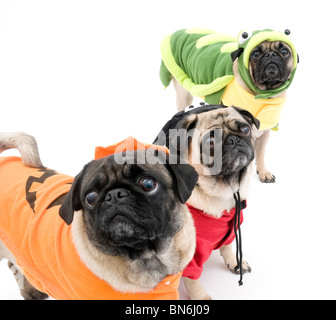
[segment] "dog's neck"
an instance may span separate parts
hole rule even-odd
[[[74,244],[81,259],[89,270],[98,277],[104,280],[108,283],[115,289],[121,292],[147,292],[157,285],[157,281],[150,277],[147,278],[148,287],[141,287],[136,283],[132,283],[129,279],[129,271],[130,267],[125,258],[117,256],[106,255],[94,247],[90,241],[86,232],[82,211],[77,211],[74,215],[74,220],[72,224],[72,231]]]
[[[236,203],[235,204],[234,194],[239,191],[240,193],[241,200],[246,200],[249,193],[249,189],[251,173],[254,164],[250,164],[245,173],[245,178],[239,184],[237,178],[233,178],[232,180],[224,182],[225,181],[218,181],[214,186],[214,179],[208,176],[200,176],[199,181],[188,201],[188,204],[202,211],[207,214],[216,218],[220,218],[225,210],[229,211],[235,207]]]
[[[185,213],[184,227],[179,231],[171,241],[169,248],[164,254],[154,256],[150,259],[141,259],[131,260],[118,256],[112,256],[104,254],[93,246],[88,237],[84,223],[83,215],[82,211],[75,212],[72,227],[71,225],[74,244],[81,259],[88,269],[99,278],[110,284],[115,290],[126,293],[129,292],[147,292],[154,289],[166,276],[177,274],[183,270],[192,258],[195,250],[195,234],[192,217],[186,206],[182,206]]]
[[[223,187],[223,196],[213,196],[205,193],[201,186],[196,186],[194,190],[191,197],[188,201],[188,204],[202,211],[207,214],[216,218],[220,218],[225,210],[229,211],[235,206],[235,202],[232,193],[228,193]]]

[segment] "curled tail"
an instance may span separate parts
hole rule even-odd
[[[22,132],[4,133],[0,133],[0,153],[6,150],[11,149],[16,149],[20,152],[22,159],[23,163],[27,166],[37,168],[42,168],[44,167],[41,161],[36,140],[31,136]]]

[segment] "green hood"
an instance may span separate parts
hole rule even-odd
[[[298,61],[298,56],[295,48],[291,40],[285,33],[275,31],[267,29],[260,31],[255,31],[250,34],[246,33],[249,37],[245,40],[240,36],[245,32],[241,32],[238,38],[241,42],[238,46],[240,53],[244,50],[242,54],[238,57],[238,70],[241,77],[250,90],[257,93],[256,99],[265,99],[278,94],[282,92],[288,88],[292,82],[295,74]],[[253,82],[250,75],[249,68],[249,60],[251,52],[256,46],[265,41],[281,41],[285,43],[290,46],[293,55],[294,63],[293,71],[289,80],[288,80],[281,86],[275,89],[267,90],[260,90]]]

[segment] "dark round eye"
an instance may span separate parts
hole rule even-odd
[[[241,125],[240,128],[240,132],[244,134],[245,135],[249,135],[251,131],[250,127],[247,125]]]
[[[141,179],[140,179],[139,183],[138,183],[141,188],[146,192],[148,193],[152,193],[156,191],[158,187],[158,183],[157,182],[154,178],[146,177]]]
[[[289,54],[289,53],[288,49],[284,48],[280,50],[281,54],[285,56]]]
[[[214,148],[215,144],[215,138],[212,136],[208,137],[206,140],[205,138],[204,145],[207,148]]]
[[[253,52],[252,55],[253,58],[258,58],[260,56],[260,52],[256,50],[256,51]]]
[[[89,193],[88,193],[85,198],[85,200],[87,204],[89,207],[93,207],[97,198],[98,194],[98,193],[94,191]]]

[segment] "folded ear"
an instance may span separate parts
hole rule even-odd
[[[175,125],[175,127],[170,128],[167,137],[166,143],[167,149],[168,147],[170,151],[177,150],[175,151],[180,151],[188,147],[187,145],[189,140],[188,136],[188,132],[196,127],[197,123],[197,115],[193,114],[186,117]]]
[[[244,48],[238,48],[238,49],[232,52],[231,54],[232,62],[233,62],[238,58],[239,58],[244,51]]]
[[[183,204],[189,199],[196,184],[198,180],[198,174],[195,169],[191,165],[187,164],[179,164],[181,163],[173,164],[167,163],[166,166],[170,173],[173,179],[174,183],[175,190],[176,190],[180,200]]]
[[[245,120],[249,122],[252,126],[254,124],[258,130],[260,127],[260,121],[256,118],[248,111],[244,109],[238,107],[232,106],[235,110],[243,116]]]
[[[80,187],[82,183],[82,181],[83,173],[85,169],[84,169],[75,177],[74,181],[61,206],[59,212],[60,217],[65,221],[67,225],[69,225],[73,222],[74,212],[79,210],[83,208],[82,207],[80,200]]]

